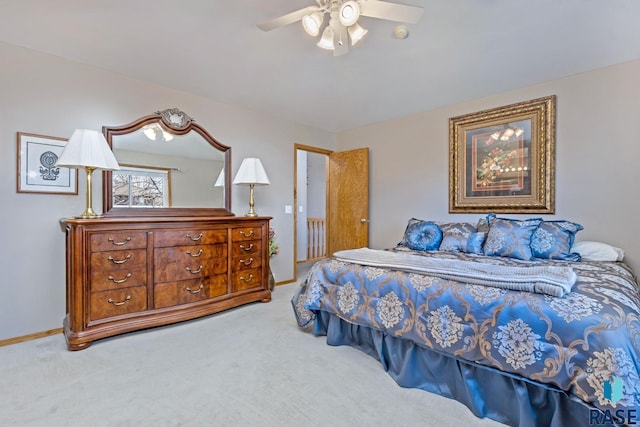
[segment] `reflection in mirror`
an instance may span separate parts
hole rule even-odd
[[[216,150],[196,132],[192,131],[183,135],[175,135],[169,140],[162,138],[151,139],[146,135],[147,131],[143,128],[135,132],[124,135],[113,136],[112,148],[117,161],[124,170],[112,174],[113,207],[155,207],[220,208],[224,207],[224,181],[220,187],[214,186],[224,165],[224,154]]]
[[[139,119],[127,125],[116,127],[103,127],[103,132],[122,170],[103,173],[103,202],[105,214],[112,216],[177,215],[232,215],[229,186],[231,182],[229,171],[231,149],[215,140],[208,132],[193,121],[188,115],[177,109],[168,109]]]

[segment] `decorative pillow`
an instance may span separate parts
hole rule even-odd
[[[443,237],[443,233],[438,225],[430,221],[421,221],[409,225],[405,232],[406,245],[411,249],[425,251],[437,250],[439,247]]]
[[[481,255],[484,254],[483,249],[483,245],[485,241],[487,234],[486,232],[475,232],[470,234],[467,240],[465,252],[472,254],[477,254]]]
[[[542,221],[542,218],[532,218],[525,220],[519,220],[502,218],[498,218],[493,214],[489,214],[487,217],[489,224],[489,229],[484,246],[484,254],[488,256],[500,256],[526,260],[533,260],[533,254],[531,248],[531,239],[534,233]]]
[[[617,247],[605,243],[593,241],[581,241],[573,243],[571,250],[579,254],[584,261],[622,261],[624,258],[624,251]]]
[[[561,221],[543,221],[536,230],[533,235],[531,241],[531,247],[534,258],[554,259],[559,260],[578,261],[582,260],[580,254],[571,251],[572,246],[577,232],[583,229],[583,226],[569,221],[559,220]]]
[[[479,233],[480,232],[488,233],[489,229],[488,217],[491,216],[495,216],[494,214],[490,214],[486,217],[488,218],[482,217],[477,221],[476,228]]]
[[[452,252],[466,252],[468,239],[471,234],[472,233],[476,232],[476,228],[473,224],[467,223],[438,223],[443,233],[442,241],[438,250]]]
[[[424,222],[426,221],[422,220],[415,218],[414,218],[409,219],[409,220],[402,239],[398,244],[398,246],[403,246],[408,247],[407,234],[407,232],[412,225],[420,222]]]

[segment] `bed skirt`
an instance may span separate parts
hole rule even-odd
[[[554,427],[600,425],[590,422],[590,411],[595,409],[582,401],[559,390],[493,368],[472,363],[435,352],[404,339],[398,338],[368,327],[349,323],[330,313],[319,311],[312,331],[318,335],[326,335],[328,345],[347,345],[358,349],[379,360],[390,376],[402,387],[417,388],[457,400],[466,406],[479,418],[486,417],[511,426],[527,427],[531,426]]]

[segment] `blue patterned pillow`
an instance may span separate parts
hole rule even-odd
[[[467,240],[465,251],[467,253],[473,254],[477,254],[481,255],[484,254],[483,247],[487,234],[486,232],[475,232],[470,234]]]
[[[438,225],[430,221],[421,221],[408,225],[408,226],[405,232],[406,245],[411,249],[425,251],[437,250],[439,247],[443,237],[443,232]]]
[[[575,261],[581,261],[581,256],[577,253],[572,253],[571,250],[577,232],[583,229],[582,225],[568,221],[560,220],[558,221],[543,221],[538,227],[534,233],[531,240],[531,246],[534,258],[538,258],[562,260]]]
[[[475,225],[468,223],[438,223],[438,225],[441,229],[443,233],[442,241],[438,250],[452,252],[466,252],[468,238],[473,233],[477,231]]]
[[[531,240],[534,233],[542,221],[542,218],[533,218],[525,220],[519,220],[502,218],[498,218],[493,214],[489,214],[487,217],[489,224],[489,231],[484,246],[484,254],[488,256],[501,256],[525,260],[533,260],[533,255],[531,245]]]
[[[421,222],[425,222],[426,221],[422,220],[415,218],[414,218],[409,219],[409,220],[402,239],[398,244],[398,246],[403,246],[408,247],[407,232],[407,231],[411,225]]]
[[[488,233],[489,229],[488,217],[492,216],[496,216],[494,214],[490,214],[486,217],[481,217],[478,221],[476,225],[477,232],[481,232]]]

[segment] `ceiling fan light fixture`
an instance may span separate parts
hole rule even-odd
[[[358,21],[360,14],[360,8],[356,1],[349,0],[343,3],[342,4],[339,11],[339,19],[341,24],[347,27],[354,25]]]
[[[351,44],[354,45],[364,37],[368,32],[368,30],[364,28],[356,22],[355,24],[349,27],[348,28],[348,33],[351,40]]]
[[[328,50],[335,50],[334,37],[334,31],[332,27],[328,26],[324,29],[322,36],[320,40],[317,44],[318,47]]]
[[[151,140],[156,140],[156,131],[153,127],[149,126],[145,126],[143,130],[143,132],[147,138],[148,138]]]
[[[316,12],[306,15],[302,19],[302,24],[304,29],[306,33],[313,37],[317,36],[322,25],[324,20],[324,14],[321,12]]]
[[[153,140],[165,141],[167,142],[173,140],[173,135],[172,135],[164,130],[157,124],[152,124],[144,127],[143,132],[148,139]]]

